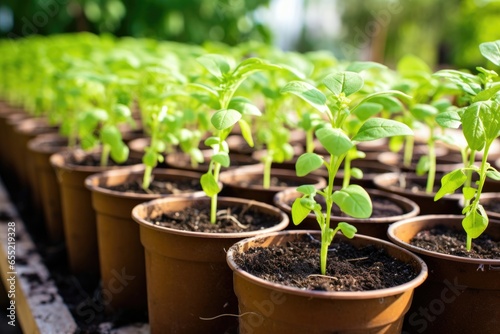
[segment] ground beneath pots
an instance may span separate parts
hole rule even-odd
[[[460,231],[440,225],[432,229],[420,231],[415,237],[410,240],[410,243],[415,246],[420,248],[445,254],[453,255],[470,258],[487,259],[496,259],[500,258],[500,241],[494,241],[489,235],[485,234],[482,235],[478,238],[472,240],[472,248],[470,252],[466,250],[466,235],[464,231]]]
[[[248,205],[243,205],[228,207],[219,205],[217,213],[217,220],[215,224],[210,223],[210,207],[206,204],[196,204],[196,206],[186,208],[181,211],[174,211],[165,213],[160,216],[150,220],[151,223],[161,226],[186,231],[212,233],[239,233],[265,229],[277,225],[279,221],[278,217],[264,213],[252,206],[252,201],[249,201]]]
[[[320,275],[320,242],[308,235],[304,235],[301,240],[290,242],[283,246],[257,247],[249,249],[246,253],[237,254],[235,261],[242,269],[258,277],[274,282],[303,289],[329,291],[366,291],[387,288],[403,284],[418,276],[412,266],[392,258],[383,250],[370,245],[359,249],[344,241],[336,241],[329,247],[326,275]]]

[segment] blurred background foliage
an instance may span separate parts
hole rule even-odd
[[[250,40],[272,43],[284,49],[303,51],[326,49],[334,53],[337,58],[374,60],[393,67],[404,54],[414,54],[433,66],[449,66],[472,69],[479,65],[485,65],[477,47],[479,43],[500,39],[500,0],[334,0],[141,0],[3,0],[0,6],[0,37],[18,38],[34,34],[49,34],[79,31],[88,31],[96,33],[110,33],[121,36],[147,37],[199,44],[209,41],[222,42],[231,45]]]

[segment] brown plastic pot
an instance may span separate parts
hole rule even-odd
[[[461,209],[459,202],[461,196],[459,193],[448,195],[436,201],[434,201],[435,192],[429,194],[424,191],[420,191],[407,189],[402,185],[406,182],[415,182],[425,188],[427,178],[424,176],[417,176],[416,174],[408,172],[409,173],[386,173],[376,176],[373,180],[377,188],[389,192],[405,197],[417,203],[420,209],[420,214],[461,214]]]
[[[170,197],[164,198],[141,204],[133,209],[132,216],[139,223],[141,240],[145,250],[149,317],[151,333],[222,333],[235,326],[237,321],[234,316],[220,316],[226,314],[238,314],[237,301],[233,291],[232,274],[225,261],[226,251],[236,242],[248,237],[284,229],[288,223],[286,215],[276,208],[266,204],[254,201],[252,205],[276,218],[277,224],[269,229],[240,233],[207,233],[184,231],[158,226],[150,223],[148,219],[153,219],[165,212],[180,211],[187,207],[200,205],[201,202],[208,206],[210,199],[205,197],[191,199]],[[248,200],[219,197],[219,208],[244,205],[248,204]]]
[[[375,189],[365,189],[372,199],[378,197],[392,202],[400,207],[404,213],[400,215],[388,217],[373,217],[364,219],[360,219],[347,216],[332,216],[330,221],[332,226],[339,222],[346,222],[355,226],[358,234],[366,235],[377,238],[387,240],[387,229],[390,224],[403,219],[413,217],[418,215],[420,210],[417,204],[413,201],[405,197]],[[291,221],[291,206],[289,203],[302,195],[293,189],[287,189],[287,190],[277,193],[274,199],[274,204],[288,215]],[[290,224],[289,229],[301,229],[318,230],[319,226],[317,221],[315,215],[311,213],[297,226]],[[375,207],[379,204],[372,200]]]
[[[416,289],[413,303],[406,320],[405,330],[412,333],[497,333],[499,328],[500,310],[499,306],[500,296],[500,259],[475,259],[443,254],[427,250],[411,245],[410,241],[418,232],[440,225],[449,226],[457,230],[463,230],[461,224],[463,216],[459,215],[424,215],[400,221],[390,226],[388,233],[389,239],[396,244],[407,249],[421,257],[429,267],[429,278],[423,285]],[[500,222],[490,221],[486,233],[492,236],[496,241],[500,240]]]
[[[173,168],[192,171],[203,173],[207,172],[209,168],[209,159],[213,152],[212,150],[201,150],[206,162],[193,166],[191,163],[191,159],[189,155],[183,152],[175,152],[167,154],[166,159],[166,163],[168,167]],[[231,169],[249,165],[255,165],[260,162],[249,156],[240,154],[230,154],[231,164],[229,169]],[[224,166],[221,170],[228,170]]]
[[[426,154],[427,146],[416,146],[415,149],[414,160],[413,158],[410,166],[405,166],[403,163],[403,157],[402,153],[387,152],[383,152],[378,155],[377,159],[379,162],[388,166],[397,167],[401,171],[406,171],[415,172],[417,167],[418,160],[422,155]],[[457,168],[463,166],[463,163],[454,160],[453,157],[446,157],[449,151],[445,147],[438,146],[436,149],[436,172],[449,172]]]
[[[227,196],[250,199],[254,199],[269,204],[273,204],[273,197],[279,192],[288,188],[295,189],[298,185],[305,184],[311,184],[319,188],[326,187],[326,180],[320,176],[310,175],[302,177],[298,177],[294,171],[285,169],[271,169],[271,176],[283,182],[290,182],[292,186],[272,186],[267,189],[262,186],[263,172],[262,165],[254,165],[237,168],[227,171],[221,173],[219,179],[224,184],[224,194]],[[252,181],[259,183],[254,185],[247,184]]]
[[[305,290],[270,282],[252,275],[238,267],[234,260],[237,255],[255,247],[267,247],[284,244],[298,240],[300,236],[306,233],[318,240],[322,239],[319,231],[287,231],[268,234],[247,239],[233,245],[227,252],[227,263],[233,271],[234,288],[238,299],[240,313],[239,322],[240,333],[267,334],[309,333],[313,334],[326,333],[401,333],[403,318],[410,306],[414,289],[427,278],[427,266],[420,258],[408,251],[391,243],[378,239],[359,235],[350,240],[338,235],[335,240],[342,239],[358,247],[373,245],[384,249],[395,258],[411,264],[418,273],[417,277],[402,285],[390,288],[363,292],[332,292]]]
[[[144,165],[130,167],[94,174],[86,178],[85,185],[92,193],[92,204],[96,213],[99,259],[102,287],[111,291],[116,291],[105,307],[109,313],[121,309],[143,311],[147,310],[147,303],[144,249],[140,241],[139,225],[132,218],[131,213],[133,208],[142,203],[158,198],[172,196],[165,194],[142,194],[112,190],[108,187],[129,184],[135,182],[141,182],[144,172]],[[170,169],[154,169],[152,174],[155,181],[200,180],[200,174]],[[114,290],[112,288],[116,282],[116,274],[124,271],[130,279]],[[200,190],[174,196],[201,196],[205,193]]]
[[[70,158],[76,154],[74,150],[54,153],[50,158],[50,162],[56,173],[60,188],[62,213],[66,246],[71,273],[80,274],[98,275],[99,271],[99,264],[97,240],[96,214],[92,206],[91,192],[85,186],[85,179],[92,174],[102,172],[106,170],[126,167],[127,164],[118,166],[84,166],[72,164]],[[99,156],[98,152],[86,153]],[[136,164],[137,161],[130,162],[129,164]]]
[[[60,242],[64,240],[63,222],[62,215],[60,190],[56,174],[50,162],[50,156],[55,153],[60,152],[67,149],[68,142],[67,138],[62,137],[56,134],[44,134],[36,137],[28,142],[28,147],[33,157],[33,165],[37,175],[38,182],[45,225],[49,239],[53,242]]]

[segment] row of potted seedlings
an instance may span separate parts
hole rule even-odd
[[[395,71],[373,62],[342,63],[324,52],[297,54],[254,43],[230,47],[208,44],[203,47],[156,41],[83,34],[71,34],[0,43],[6,57],[0,61],[2,160],[2,174],[30,187],[33,207],[41,212],[51,242],[65,242],[71,272],[99,275],[103,289],[117,291],[106,304],[108,314],[122,310],[147,311],[152,332],[211,333],[319,333],[337,331],[392,333],[405,331],[460,332],[464,330],[494,332],[498,315],[492,303],[499,298],[499,214],[495,212],[500,174],[495,168],[500,123],[497,72],[479,67],[477,75],[455,70],[432,71],[420,60],[409,56],[402,59]],[[434,232],[463,239],[444,253],[433,249]],[[500,66],[499,41],[481,44],[480,51],[493,65]],[[123,287],[115,287],[117,272],[130,278]],[[20,130],[34,123],[37,133]]]

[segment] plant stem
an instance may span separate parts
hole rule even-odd
[[[270,187],[272,160],[272,152],[268,152],[268,153],[264,161],[263,178],[263,188],[265,189],[269,189]]]
[[[218,194],[214,194],[211,198],[211,203],[210,222],[215,225],[216,221],[217,204],[218,198]],[[214,166],[213,173],[215,179],[217,183],[219,179],[219,174],[221,167],[220,163],[216,162],[214,162]]]
[[[411,163],[413,155],[414,141],[414,137],[412,136],[407,136],[405,141],[406,141],[404,148],[403,166],[408,167],[412,164]]]
[[[343,188],[347,187],[350,183],[350,179],[351,175],[350,171],[351,169],[351,159],[347,157],[346,158],[344,161],[344,174],[342,188]]]
[[[427,180],[426,191],[428,194],[432,193],[434,187],[436,172],[436,160],[435,143],[433,139],[431,138],[428,142],[428,147],[429,167]],[[431,137],[433,136],[431,133]]]
[[[314,150],[314,129],[309,129],[311,130],[306,131],[306,153],[312,153]]]
[[[154,167],[148,166],[146,166],[145,169],[143,177],[142,189],[148,189],[150,185],[151,181],[151,176],[153,168]]]
[[[108,165],[108,161],[111,148],[109,145],[105,144],[104,144],[102,148],[101,156],[100,161],[100,166],[103,167],[107,166]]]

